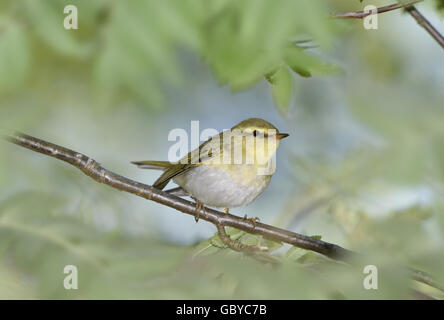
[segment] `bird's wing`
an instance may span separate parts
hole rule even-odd
[[[145,160],[143,161],[132,161],[131,163],[136,165],[140,168],[145,169],[164,170],[172,165],[170,162],[166,161],[159,161]]]
[[[221,149],[223,148],[222,137],[222,133],[221,133],[212,137],[197,148],[189,153],[185,156],[176,164],[170,164],[170,166],[166,168],[162,175],[154,182],[153,187],[157,188],[161,190],[165,187],[172,178],[206,162],[208,162],[215,159],[221,155]]]

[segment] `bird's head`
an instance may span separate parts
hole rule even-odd
[[[245,153],[247,157],[251,156],[254,157],[256,163],[264,164],[274,155],[281,139],[288,137],[289,135],[285,133],[280,133],[278,129],[270,123],[260,118],[251,118],[241,122],[233,127],[231,130],[235,137],[240,135],[247,138],[242,140],[242,147],[243,153]],[[255,143],[247,143],[250,141]]]

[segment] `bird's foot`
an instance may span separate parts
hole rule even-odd
[[[248,218],[247,214],[245,214],[243,218],[245,220],[246,220],[250,221],[253,225],[254,229],[256,226],[256,222],[258,222],[261,220],[259,219],[261,218],[257,217]]]
[[[204,208],[204,204],[200,201],[194,198],[192,199],[194,199],[196,203],[195,214],[195,218],[196,224],[199,220],[200,214],[200,211]]]

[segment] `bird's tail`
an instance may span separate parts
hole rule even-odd
[[[164,170],[168,168],[172,165],[170,162],[166,161],[154,161],[147,160],[143,161],[134,161],[130,163],[137,165],[140,168],[145,169]]]

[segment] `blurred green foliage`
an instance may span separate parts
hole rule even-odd
[[[63,7],[71,2],[67,0],[21,1],[5,1],[2,5],[5,15],[2,22],[4,33],[0,39],[1,43],[7,50],[1,50],[2,72],[3,81],[11,79],[5,89],[20,89],[30,72],[40,61],[36,59],[30,62],[30,57],[42,50],[41,44],[50,48],[40,53],[54,55],[66,62],[67,58],[86,66],[92,63],[91,74],[95,80],[91,83],[107,93],[114,92],[116,96],[122,91],[133,94],[155,108],[165,105],[162,85],[179,85],[185,77],[177,60],[176,49],[198,54],[212,67],[219,80],[237,90],[251,87],[267,74],[279,73],[278,78],[282,79],[281,65],[286,63],[306,76],[311,70],[324,72],[330,69],[315,57],[298,50],[292,42],[298,37],[314,38],[325,47],[331,45],[332,35],[340,29],[338,22],[326,18],[328,13],[326,5],[307,0],[292,1],[288,0],[269,1],[265,0],[236,1],[226,0],[108,1],[77,1],[80,28],[73,32],[66,32],[61,23]],[[291,84],[287,77],[272,84],[277,106],[285,110],[291,96]],[[29,41],[36,41],[37,46],[29,46]]]
[[[436,0],[436,5],[439,10],[443,10],[444,8],[444,1],[442,0]]]
[[[366,32],[357,21],[336,21],[328,18],[329,12],[360,9],[358,0],[351,7],[333,1],[285,0],[149,0],[145,1],[75,0],[79,13],[79,30],[66,31],[63,27],[63,7],[73,1],[57,0],[2,0],[0,4],[0,127],[6,129],[52,133],[54,138],[63,133],[73,142],[90,141],[89,151],[101,155],[110,167],[127,160],[120,153],[136,150],[155,133],[157,121],[166,113],[180,114],[180,108],[167,107],[172,91],[182,90],[202,96],[207,93],[190,86],[198,77],[193,64],[187,65],[191,56],[201,60],[221,86],[228,86],[232,92],[267,89],[296,142],[286,150],[291,155],[277,190],[288,188],[288,196],[282,205],[269,196],[276,215],[267,218],[274,225],[306,233],[366,254],[364,260],[352,267],[299,248],[272,242],[234,229],[226,230],[233,238],[248,244],[265,244],[271,251],[254,257],[246,256],[226,248],[217,235],[191,245],[175,244],[151,231],[139,234],[126,229],[130,215],[143,208],[129,205],[130,198],[95,184],[86,177],[54,160],[38,158],[33,154],[2,143],[0,152],[0,298],[53,298],[66,299],[113,298],[190,299],[197,298],[346,299],[411,298],[413,288],[436,298],[444,298],[437,290],[406,280],[405,265],[431,272],[439,282],[444,283],[442,246],[444,242],[444,143],[442,75],[442,54],[435,60],[435,43],[402,43],[410,34],[396,29],[395,12],[381,18],[381,33]],[[378,265],[379,290],[363,290],[363,264]],[[79,290],[63,289],[63,266],[73,264],[79,268]],[[227,107],[221,113],[217,103],[208,103],[212,118],[231,111]],[[357,132],[371,136],[351,143]],[[359,132],[343,128],[344,122],[359,127]],[[72,134],[68,121],[81,128]],[[306,40],[318,47],[305,49]],[[145,228],[152,224],[135,222]]]

